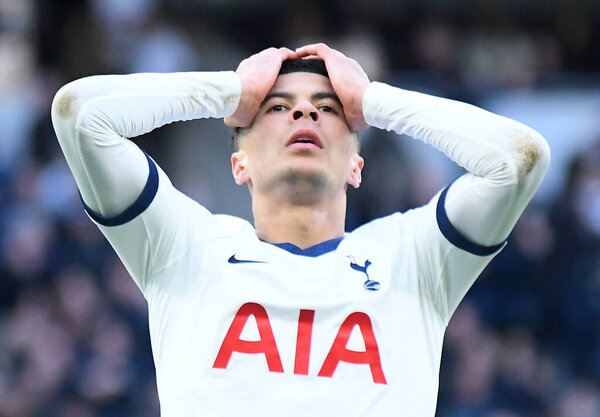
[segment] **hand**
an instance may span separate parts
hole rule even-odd
[[[296,49],[297,57],[302,57],[315,56],[321,58],[325,63],[333,89],[343,104],[346,121],[353,132],[365,129],[368,127],[363,114],[362,101],[365,90],[370,82],[367,75],[359,64],[353,59],[347,57],[340,52],[327,46],[323,43],[304,46]]]
[[[272,47],[251,56],[240,63],[236,71],[242,82],[242,91],[239,105],[235,113],[231,116],[225,118],[225,124],[231,127],[246,127],[251,124],[262,102],[274,84],[279,72],[282,62],[288,59],[292,59],[297,58],[297,54],[289,49],[285,48],[281,48],[277,49]]]

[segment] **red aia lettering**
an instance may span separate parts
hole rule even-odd
[[[387,384],[383,371],[379,354],[377,343],[369,316],[361,312],[356,312],[348,316],[341,326],[330,350],[324,362],[318,375],[320,376],[331,377],[340,361],[358,364],[369,364],[374,382],[383,384]],[[355,326],[359,326],[364,342],[366,351],[354,351],[346,348],[350,336]]]
[[[311,343],[312,335],[312,330],[315,312],[314,310],[301,310],[299,317],[297,338],[296,351],[294,370],[294,374],[308,375]]]
[[[270,322],[266,311],[260,304],[254,303],[246,303],[240,307],[226,335],[212,368],[226,368],[233,352],[248,353],[263,353],[266,358],[269,371],[274,372],[283,372],[283,368]],[[259,341],[249,341],[241,340],[240,336],[247,321],[251,314],[255,317],[260,337]]]
[[[228,364],[233,352],[248,353],[263,353],[267,361],[269,372],[283,372],[283,367],[266,310],[258,303],[246,303],[240,307],[225,337],[212,368],[227,368]],[[332,377],[340,361],[357,364],[369,364],[374,383],[387,384],[383,371],[377,343],[370,318],[366,313],[356,312],[349,315],[342,324],[330,350],[318,374],[324,377]],[[294,374],[308,375],[313,326],[315,311],[302,309],[299,315],[294,368]],[[259,341],[249,341],[241,340],[240,336],[251,314],[255,317],[260,337]],[[365,351],[355,351],[347,349],[347,344],[355,326],[359,327],[365,346]]]

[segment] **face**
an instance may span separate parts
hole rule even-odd
[[[358,188],[363,161],[358,154],[355,134],[351,132],[345,120],[343,109],[327,77],[315,73],[297,72],[279,76],[258,112],[253,123],[241,137],[240,150],[232,155],[232,168],[235,180],[240,185],[247,182],[253,195],[257,192],[279,192],[318,198],[320,194],[333,195],[336,191],[345,192],[346,183]]]

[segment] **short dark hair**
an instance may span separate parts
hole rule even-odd
[[[319,74],[329,78],[326,66],[323,60],[319,59],[303,59],[292,59],[284,61],[282,64],[278,75],[281,75],[296,72],[307,72]]]
[[[305,59],[300,58],[298,59],[292,59],[283,61],[278,75],[280,75],[297,72],[308,72],[322,75],[329,78],[326,66],[323,60],[315,58]],[[239,141],[240,137],[244,132],[244,128],[238,127],[234,127],[232,130],[232,134],[230,144],[233,152],[237,152],[239,149]]]

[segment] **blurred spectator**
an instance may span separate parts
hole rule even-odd
[[[549,309],[554,317],[552,340],[564,348],[569,347],[570,355],[565,355],[564,360],[573,365],[576,371],[595,379],[600,378],[600,369],[596,358],[600,341],[600,308],[598,302],[600,295],[600,221],[600,143],[575,159],[571,165],[563,193],[553,210],[553,219],[556,231],[557,244],[550,263],[553,273],[550,277],[554,288],[549,294],[551,302]]]
[[[581,382],[569,387],[559,400],[556,407],[550,415],[552,417],[595,417],[600,415],[600,391],[596,383]]]

